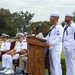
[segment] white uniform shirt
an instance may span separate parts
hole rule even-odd
[[[9,40],[5,41],[7,42],[2,42],[1,49],[1,51],[6,50],[10,50],[10,48],[11,44]]]
[[[49,37],[49,33],[45,39],[52,45],[49,47],[49,50],[55,51],[61,53],[62,49],[62,41],[63,33],[63,29],[62,25],[58,24],[52,29],[51,33],[50,31],[50,35]],[[53,24],[51,28],[54,26]]]
[[[67,29],[67,33],[65,30],[64,35],[64,45],[67,46],[73,46],[74,47],[75,38],[74,40],[75,36],[75,24],[72,20],[68,28]],[[66,26],[65,24],[64,29]]]
[[[18,42],[15,47],[14,50],[15,48],[16,52],[22,50],[22,49],[26,49],[27,51],[27,44],[25,40],[21,41],[23,42]]]
[[[27,39],[28,38],[24,37],[24,40],[27,41]]]

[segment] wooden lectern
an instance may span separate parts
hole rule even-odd
[[[44,50],[45,42],[47,41],[37,39],[37,38],[30,36],[32,37],[27,37],[28,47],[28,75],[45,75],[45,65],[44,62],[45,64],[44,57]]]

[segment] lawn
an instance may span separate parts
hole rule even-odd
[[[64,57],[64,53],[62,50],[61,59],[62,71],[62,75],[66,75],[66,70]],[[45,73],[48,73],[48,70],[46,68]]]
[[[64,59],[64,52],[62,50],[61,59]]]

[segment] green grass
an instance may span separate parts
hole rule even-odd
[[[0,62],[1,65],[3,63],[1,62]]]
[[[48,69],[45,69],[45,73],[48,73]]]
[[[61,59],[61,60],[64,59],[64,52],[62,50]],[[45,69],[45,73],[48,73],[48,69]]]
[[[61,59],[64,59],[64,52],[62,50]]]

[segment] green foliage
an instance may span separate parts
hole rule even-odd
[[[65,63],[64,52],[62,51],[61,57],[61,61],[62,71],[62,75],[66,75],[66,67]]]
[[[75,12],[73,12],[74,15],[73,20],[75,23]]]
[[[28,30],[29,32],[32,31],[32,33],[39,34],[37,33],[42,32],[44,36],[45,36],[45,35],[48,31],[50,27],[52,24],[50,22],[46,21],[43,22],[41,21],[39,22],[34,22],[29,26]],[[41,25],[38,30],[35,31],[34,28],[39,25],[40,23]]]
[[[15,28],[14,25],[11,20],[11,14],[9,10],[7,9],[8,10],[1,8],[0,11],[0,35],[3,33],[11,34],[11,32],[14,34],[14,32],[16,29],[15,30],[16,25]],[[14,28],[14,31],[12,32],[13,28]]]
[[[61,59],[64,59],[64,52],[62,50]]]
[[[61,60],[62,70],[62,75],[66,75],[66,70],[65,59],[63,59]]]
[[[21,32],[21,26],[25,32],[28,26],[29,26],[31,22],[30,22],[34,15],[35,14],[32,14],[27,11],[24,13],[23,11],[19,12],[17,12],[11,13],[9,9],[7,9],[1,8],[0,11],[0,36],[2,33],[6,33],[10,35],[11,36],[15,36],[16,32],[17,32],[17,28],[19,28],[19,32]]]
[[[66,22],[62,21],[61,25],[64,27],[65,23]]]
[[[61,62],[62,71],[62,75],[66,75],[66,70],[65,59],[62,59]],[[45,69],[45,73],[48,73],[48,69]]]
[[[29,26],[31,22],[30,22],[34,15],[35,14],[32,14],[27,11],[25,13],[22,11],[20,12],[16,12],[12,13],[12,18],[13,22],[17,24],[17,26],[22,33],[21,27],[23,27],[23,31],[27,31],[27,27]]]

